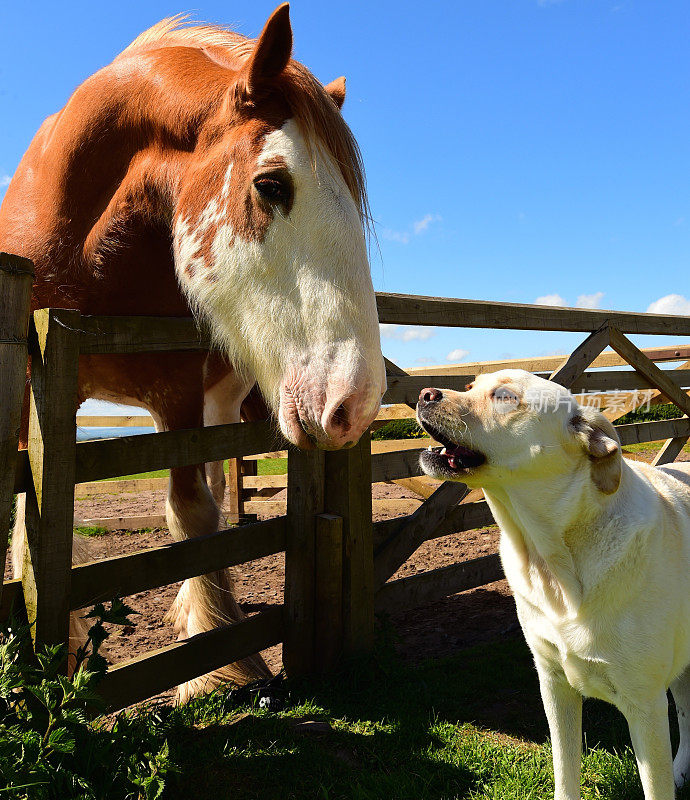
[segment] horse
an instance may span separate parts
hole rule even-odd
[[[293,57],[288,3],[271,14],[257,41],[222,27],[192,23],[182,16],[165,19],[140,35],[108,65],[81,83],[61,110],[43,122],[17,168],[0,209],[0,249],[30,258],[37,270],[31,308],[63,307],[95,315],[195,316],[210,328],[216,349],[211,353],[145,353],[133,355],[88,355],[80,357],[76,409],[88,397],[146,407],[160,431],[239,421],[242,404],[256,381],[285,438],[299,448],[337,449],[354,445],[376,416],[386,384],[375,299],[367,251],[368,206],[361,152],[341,113],[345,95],[344,77],[324,86]],[[167,526],[177,541],[217,531],[222,477],[215,471],[210,492],[203,464],[171,469],[166,508]],[[167,617],[182,639],[242,618],[227,570],[185,581]],[[259,656],[229,666],[177,688],[180,701],[224,681],[241,683],[270,674]],[[12,554],[16,576],[21,568],[24,524],[21,497]],[[19,445],[27,447],[28,394]]]

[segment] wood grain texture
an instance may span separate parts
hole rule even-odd
[[[379,514],[408,514],[417,509],[422,502],[421,498],[384,498],[372,500],[372,510]],[[250,500],[245,502],[246,512],[265,516],[285,514],[287,509],[287,503],[283,500],[265,499],[267,500]]]
[[[192,318],[149,317],[143,316],[90,316],[84,315],[81,322],[80,337],[80,349],[83,354],[112,353],[121,353],[200,350],[209,349],[211,343],[208,335],[198,329]]]
[[[386,583],[376,592],[375,603],[376,613],[394,613],[440,600],[450,595],[476,588],[503,579],[504,575],[498,554],[492,554],[486,556],[436,569]]]
[[[226,475],[226,489],[228,509],[227,519],[230,524],[238,524],[244,511],[244,507],[242,469],[242,458],[232,458],[228,460],[228,471]]]
[[[21,578],[3,582],[2,595],[0,599],[0,621],[4,623],[8,621],[13,615],[17,615],[21,619],[25,614],[23,592]]]
[[[286,517],[272,519],[226,530],[200,537],[144,550],[134,553],[95,561],[73,568],[70,608],[80,608],[101,601],[129,595],[243,563],[280,552],[286,548]]]
[[[610,331],[610,346],[624,358],[656,388],[687,415],[690,414],[690,398],[680,389],[671,376],[676,376],[679,371],[663,371],[618,330],[613,327]]]
[[[343,521],[343,650],[346,655],[366,654],[372,650],[374,641],[374,600],[372,501],[371,489],[372,475],[371,445],[369,434],[365,433],[353,448],[346,450],[327,452],[325,458],[325,507],[328,512],[340,516]]]
[[[150,416],[137,416],[133,415],[129,416],[106,416],[78,415],[76,421],[78,427],[103,427],[107,428],[116,427],[154,427],[154,419]]]
[[[474,380],[476,374],[470,373],[458,375],[434,375],[412,376],[408,375],[394,376],[387,376],[388,388],[382,399],[382,403],[404,404],[415,407],[422,389],[431,386],[460,391],[464,391],[468,383]]]
[[[246,476],[243,477],[243,489],[261,489],[274,488],[281,489],[287,487],[287,474],[274,474],[276,475]]]
[[[408,449],[377,454],[372,456],[372,479],[374,483],[419,476],[423,474],[418,460],[425,448],[419,448],[418,444],[419,440],[409,440],[417,446],[412,449]]]
[[[283,628],[283,608],[279,605],[233,624],[225,626],[197,635],[127,661],[110,669],[98,687],[98,691],[110,712],[144,700],[194,678],[249,656],[280,642]]]
[[[652,462],[652,466],[661,466],[673,462],[681,452],[688,440],[687,436],[668,439],[661,449],[656,455]]]
[[[654,388],[652,382],[645,376],[629,370],[612,370],[596,372],[587,371],[579,378],[575,380],[570,388],[573,393],[584,391],[608,392],[613,391],[630,391]],[[670,381],[678,387],[690,387],[690,370],[684,369],[664,370]],[[549,374],[543,374],[539,376],[548,378]]]
[[[287,529],[285,567],[285,616],[286,626],[282,661],[289,676],[308,675],[315,669],[314,637],[315,633],[314,598],[316,515],[324,513],[324,450],[304,451],[291,448],[288,459]]]
[[[424,541],[428,541],[451,534],[482,527],[491,526],[495,524],[488,505],[485,501],[464,502],[464,497],[461,503],[448,508],[442,522],[434,528],[426,531]],[[395,533],[411,521],[412,514],[405,517],[384,520],[374,523],[374,540],[375,552],[379,550]]]
[[[623,446],[632,444],[658,441],[685,436],[690,436],[690,420],[684,417],[675,419],[649,422],[634,423],[616,426],[616,431]]]
[[[271,421],[236,423],[186,430],[169,431],[78,443],[76,450],[76,480],[80,483],[170,467],[222,460],[228,458],[270,451],[276,445],[284,442]]]
[[[167,489],[169,480],[166,476],[162,478],[151,478],[95,481],[79,484],[75,486],[75,497],[80,498],[102,494],[139,493],[147,491],[162,491]]]
[[[28,353],[27,337],[28,333],[30,304],[34,273],[32,261],[5,253],[0,253],[0,361],[1,391],[0,402],[0,553],[3,565],[6,553],[12,513],[15,475],[20,424],[25,388]]]
[[[469,491],[463,483],[445,482],[411,515],[403,519],[390,533],[387,539],[375,550],[374,577],[376,590],[386,582],[399,568],[445,519],[451,509],[458,504]]]
[[[438,365],[406,369],[408,375],[453,375],[470,373],[481,374],[506,369],[522,369],[530,372],[553,371],[568,358],[567,354],[562,355],[531,357],[515,359],[505,359],[489,361]],[[665,362],[682,361],[690,358],[690,345],[681,345],[649,348],[641,349],[645,354],[654,361]],[[608,350],[602,353],[592,362],[591,367],[605,367],[624,366],[628,363],[613,351]]]
[[[331,514],[321,514],[316,516],[315,539],[315,667],[318,672],[325,673],[334,669],[342,653],[343,639],[343,521],[341,517]]]
[[[624,333],[690,336],[690,321],[688,317],[614,311],[556,307],[459,299],[454,299],[385,293],[377,293],[377,303],[380,322],[388,324],[425,325],[452,327],[553,331],[569,331],[590,333],[608,322]]]
[[[67,642],[69,627],[69,606],[75,474],[75,418],[77,406],[77,381],[80,313],[76,311],[45,309],[34,312],[33,323],[35,334],[31,340],[32,371],[28,450],[31,471],[32,485],[27,492],[25,534],[27,542],[23,566],[22,581],[28,618],[33,623],[32,634],[36,644],[56,644]]]
[[[563,361],[549,376],[549,380],[559,384],[569,389],[591,364],[594,359],[609,345],[609,328],[607,324],[592,333],[569,355]]]
[[[92,528],[101,529],[109,531],[138,531],[149,529],[167,528],[167,520],[165,514],[147,514],[143,515],[122,516],[110,517],[97,517],[75,518],[74,523],[75,527],[82,528]]]
[[[425,500],[432,495],[439,485],[439,481],[424,475],[420,477],[396,479],[392,482],[401,486],[405,489],[418,495]]]

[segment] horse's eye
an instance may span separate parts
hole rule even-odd
[[[274,176],[264,176],[254,179],[254,185],[261,198],[272,204],[277,204],[288,205],[291,199],[291,187],[288,181]]]

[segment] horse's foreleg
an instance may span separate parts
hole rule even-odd
[[[241,417],[240,411],[242,402],[252,388],[253,381],[243,378],[218,357],[209,356],[206,366],[206,372],[204,382],[204,402],[203,417],[205,426],[219,425],[239,422]],[[206,468],[208,486],[217,505],[222,506],[226,485],[226,481],[223,461],[207,463]]]
[[[230,570],[225,569],[185,581],[167,617],[174,625],[181,639],[237,621],[245,617],[232,594],[232,576]],[[173,536],[179,540],[197,537],[216,531],[218,526],[219,510],[206,483],[203,465],[172,469],[166,511],[168,526]],[[224,682],[241,684],[271,675],[261,656],[257,655],[229,665],[179,686],[179,700],[183,702]]]

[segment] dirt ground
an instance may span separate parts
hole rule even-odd
[[[403,657],[414,661],[447,655],[476,644],[520,634],[513,600],[506,581],[499,581],[480,588],[448,597],[442,601],[395,614],[389,619],[398,637],[398,648]],[[108,656],[115,663],[172,643],[176,639],[173,630],[163,619],[181,584],[174,584],[153,590],[141,592],[126,599],[128,604],[138,612],[135,629],[121,629],[108,639]],[[448,536],[427,542],[399,569],[396,578],[497,552],[499,532],[495,525]],[[283,590],[284,556],[280,554],[253,561],[236,570],[236,596],[246,614],[251,614],[282,602]],[[165,491],[134,494],[99,495],[77,500],[74,516],[84,518],[163,514],[165,509]],[[168,530],[158,529],[150,532],[117,531],[88,539],[92,558],[97,560],[171,542]],[[377,499],[416,498],[414,494],[395,484],[375,484],[372,494]],[[270,668],[276,673],[281,667],[281,647],[277,646],[263,653]],[[274,497],[283,500],[284,492]],[[385,517],[375,513],[374,520]]]

